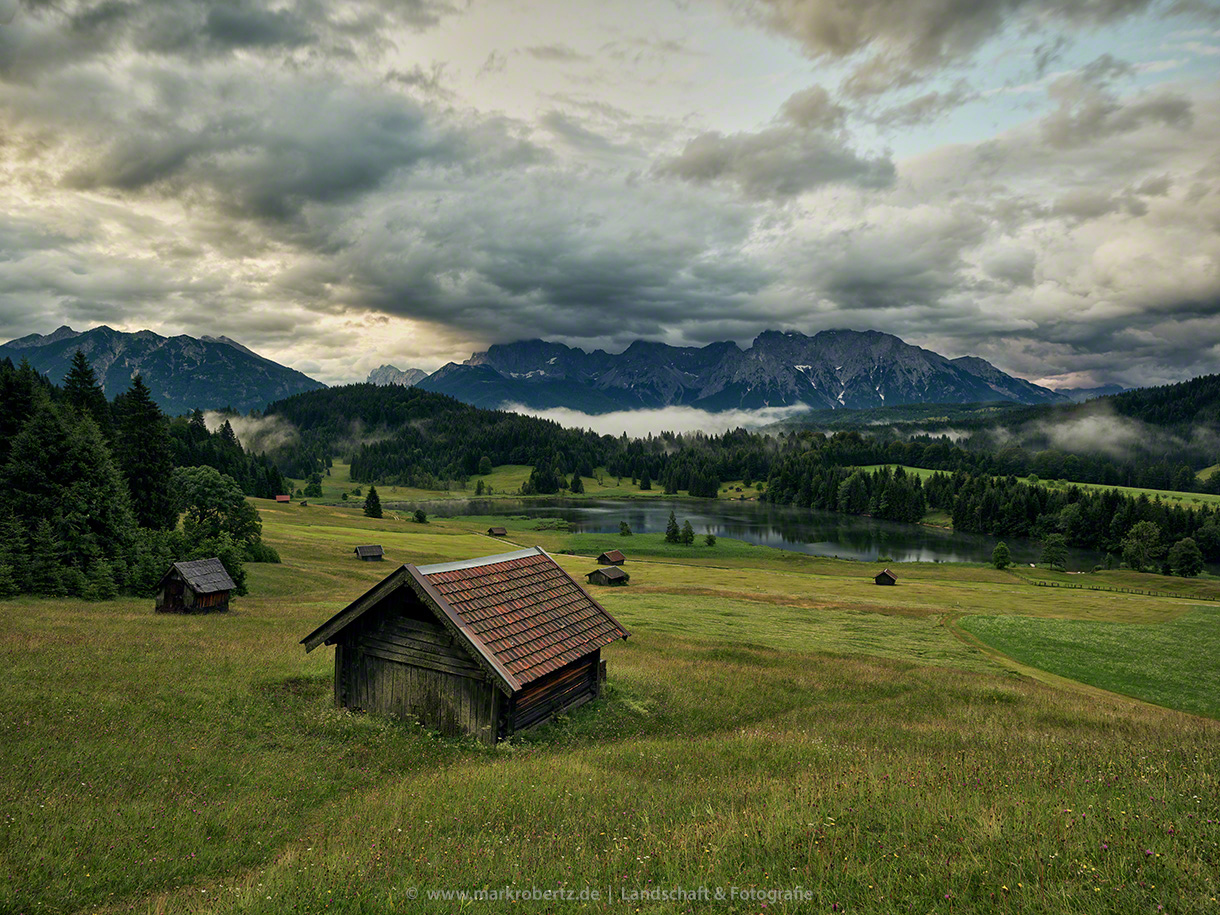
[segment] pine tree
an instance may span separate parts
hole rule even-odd
[[[127,489],[93,420],[71,409],[57,407],[45,401],[13,442],[9,460],[0,471],[0,517],[7,518],[2,526],[7,550],[11,552],[23,533],[28,546],[30,588],[36,590],[47,587],[47,554],[55,554],[55,564],[84,574],[98,558],[112,562],[116,575],[123,580],[135,527]],[[13,560],[14,570],[20,582],[23,572]],[[42,545],[34,543],[35,535],[43,537]]]
[[[12,598],[22,592],[9,564],[5,562],[0,562],[0,599]]]
[[[685,520],[682,526],[680,538],[682,543],[686,545],[694,544],[695,534],[692,526],[689,520]]]
[[[45,596],[64,596],[68,593],[64,580],[62,562],[62,544],[56,536],[50,521],[45,517],[36,523],[31,541],[31,583],[33,593]]]
[[[573,494],[584,493],[585,491],[582,480],[579,474],[574,472],[571,483],[570,490]]]
[[[89,575],[85,595],[89,600],[105,601],[112,600],[118,596],[119,592],[110,564],[104,560],[100,560],[92,566]]]
[[[172,446],[166,421],[141,376],[136,374],[128,391],[116,398],[115,406],[116,420],[115,458],[127,481],[137,523],[142,527],[159,530],[170,529],[176,525],[177,519],[170,493],[170,481],[172,473]]]
[[[83,413],[92,417],[105,438],[110,439],[112,429],[110,407],[104,392],[91,365],[83,352],[78,349],[74,354],[71,367],[64,380],[63,387],[65,401]]]
[[[383,516],[380,501],[375,486],[370,486],[369,491],[364,504],[364,514],[369,517],[374,518],[382,518]]]
[[[19,592],[28,592],[32,588],[28,540],[25,528],[13,514],[9,513],[0,519],[0,563],[7,567]]]
[[[627,521],[620,521],[620,528],[619,532],[620,536],[632,536],[632,531]]]
[[[665,537],[665,541],[671,543],[676,543],[680,541],[681,535],[680,529],[675,517],[674,512],[671,510],[667,523]]]

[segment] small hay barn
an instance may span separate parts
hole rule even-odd
[[[501,537],[507,536],[507,531],[505,527],[497,527],[489,527],[486,533],[490,536]]]
[[[228,611],[230,594],[236,586],[218,558],[197,560],[174,563],[161,580],[156,597],[155,610],[161,612],[198,613]]]
[[[291,496],[284,494],[280,494],[275,496],[275,501],[278,503],[289,503],[291,500]]]
[[[307,652],[323,644],[335,644],[335,705],[415,719],[447,736],[472,735],[489,744],[542,723],[599,696],[602,677],[601,649],[629,633],[540,548],[533,548],[461,561],[422,566],[404,565],[302,640]]]
[[[622,569],[615,566],[605,568],[600,568],[588,573],[587,579],[590,584],[613,586],[627,585],[630,576]]]
[[[618,566],[625,563],[625,556],[620,550],[610,550],[599,555],[596,560],[599,565],[605,566],[609,565]]]
[[[879,572],[875,577],[875,583],[878,585],[896,585],[896,576],[887,568]]]
[[[360,545],[355,547],[354,551],[357,557],[363,561],[382,561],[384,558],[384,551],[381,545]]]

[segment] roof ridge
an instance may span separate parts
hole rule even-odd
[[[461,570],[478,567],[525,558],[532,555],[548,555],[539,545],[530,548],[504,553],[463,560],[420,566],[415,567],[424,576],[445,572]]]

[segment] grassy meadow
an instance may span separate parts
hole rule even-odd
[[[281,565],[249,565],[250,594],[222,616],[159,616],[148,599],[82,603],[26,598],[3,602],[0,763],[0,913],[182,913],[588,911],[592,912],[1220,912],[1220,605],[1197,601],[1217,585],[1202,579],[1176,597],[1036,587],[1028,575],[969,565],[902,564],[897,588],[877,588],[869,565],[811,557],[730,541],[676,548],[658,536],[577,535],[536,520],[503,517],[507,538],[487,537],[488,518],[366,520],[356,507],[259,502],[265,538],[284,557]],[[594,592],[633,634],[605,651],[610,677],[605,697],[551,725],[493,748],[435,736],[417,725],[333,708],[331,650],[306,655],[298,640],[401,563],[462,558],[540,544],[580,581],[606,547],[627,550],[631,585]],[[430,898],[445,891],[500,890],[570,890],[575,899],[496,902]],[[384,545],[389,563],[360,563],[350,551],[368,541]]]

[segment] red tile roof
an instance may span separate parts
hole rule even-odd
[[[621,563],[625,562],[625,555],[619,550],[610,550],[601,554],[598,558],[598,562],[615,563]]]
[[[461,562],[419,567],[418,571],[487,651],[523,685],[628,635],[627,631],[539,548]]]

